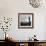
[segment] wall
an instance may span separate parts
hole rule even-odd
[[[28,37],[32,37],[35,33],[37,35],[37,39],[41,40],[45,40],[44,39],[46,40],[45,38],[45,33],[46,35],[45,30],[45,23],[44,19],[45,21],[46,10],[46,6],[45,6],[38,8],[34,8],[31,6],[30,5],[28,0],[0,0],[0,15],[1,17],[0,18],[4,16],[8,17],[6,16],[14,18],[13,19],[12,25],[10,31],[8,31],[8,33],[10,36],[11,37],[14,39],[19,40],[28,40],[30,38]],[[21,13],[19,12],[24,13],[34,13],[34,28],[32,29],[18,29],[18,13]],[[2,32],[4,35],[3,31],[0,31],[0,35],[2,35]],[[4,37],[0,36],[0,39],[4,39]]]

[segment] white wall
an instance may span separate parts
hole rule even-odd
[[[46,13],[46,7],[45,9],[46,6],[38,8],[34,8],[30,6],[32,5],[30,5],[28,0],[0,0],[0,16],[3,16],[1,17],[5,16],[8,17],[6,16],[14,18],[13,19],[12,25],[10,31],[8,31],[8,35],[9,33],[11,38],[12,37],[17,40],[26,40],[30,38],[28,37],[32,37],[35,33],[36,34],[38,39],[40,40],[44,40],[45,39],[46,41],[45,36],[46,38],[45,33],[46,35],[45,30],[45,20],[44,22]],[[18,29],[18,13],[21,13],[19,12],[24,13],[34,13],[34,28],[32,29]],[[3,35],[1,33],[3,32],[1,31],[0,30],[0,35]],[[0,40],[1,39],[4,37],[0,36]]]

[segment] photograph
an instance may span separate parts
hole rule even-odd
[[[18,13],[18,28],[33,28],[33,13]]]

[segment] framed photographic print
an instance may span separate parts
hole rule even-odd
[[[34,20],[32,19],[34,19],[33,14],[34,13],[18,13],[18,28],[28,28],[26,29],[30,28],[34,28],[33,27]]]

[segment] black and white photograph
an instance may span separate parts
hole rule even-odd
[[[33,28],[33,13],[18,13],[18,28]]]

